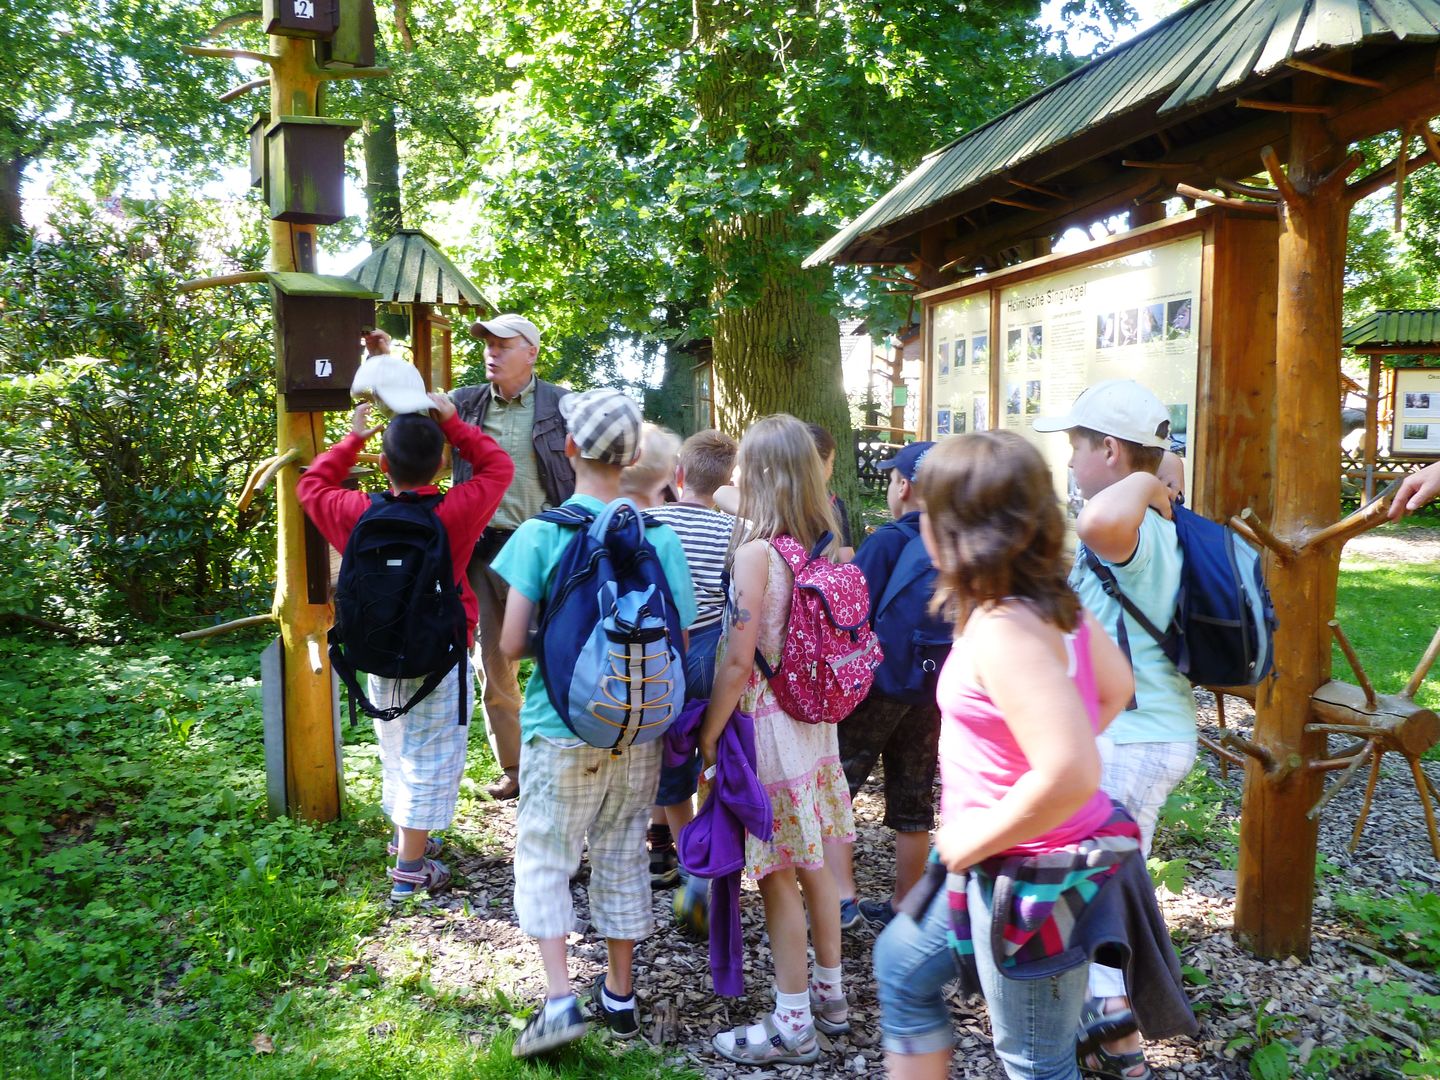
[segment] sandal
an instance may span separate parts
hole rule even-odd
[[[1089,1075],[1114,1080],[1153,1080],[1153,1074],[1148,1065],[1142,1050],[1116,1055],[1101,1049],[1096,1050],[1077,1055],[1077,1063],[1081,1071]]]
[[[1078,1053],[1083,1056],[1102,1049],[1102,1044],[1112,1043],[1138,1031],[1138,1025],[1132,1010],[1128,1008],[1113,1012],[1105,1013],[1103,999],[1087,998],[1082,1008],[1077,1035]]]
[[[713,1048],[723,1057],[738,1064],[761,1066],[788,1064],[811,1064],[818,1059],[820,1051],[812,1027],[805,1030],[792,1042],[787,1042],[776,1026],[772,1016],[768,1014],[760,1022],[769,1041],[756,1044],[748,1043],[748,1026],[738,1026],[731,1031],[717,1034],[712,1041]],[[728,1047],[722,1040],[730,1040]]]
[[[444,836],[428,836],[423,852],[423,857],[433,859],[438,857],[444,846]],[[399,850],[393,839],[387,846],[387,855],[391,857],[397,857]]]
[[[819,1031],[828,1035],[847,1034],[851,1029],[848,1017],[848,998],[844,996],[822,1000],[811,985],[809,992],[810,1004],[814,1027]]]
[[[451,873],[444,863],[433,859],[424,859],[421,868],[417,871],[403,871],[396,867],[390,867],[389,872],[393,884],[390,896],[391,902],[398,902],[416,895],[422,891],[432,895],[448,887],[451,882]]]

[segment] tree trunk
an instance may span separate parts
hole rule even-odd
[[[28,233],[24,222],[21,188],[24,170],[29,160],[21,155],[0,154],[0,255],[5,255],[16,249]]]
[[[367,203],[367,235],[372,246],[379,247],[403,226],[398,137],[394,107],[387,104],[379,119],[366,119],[363,129],[363,145],[366,177],[365,188]]]
[[[1260,956],[1309,955],[1318,825],[1305,816],[1321,794],[1322,776],[1306,766],[1323,751],[1324,737],[1304,731],[1312,712],[1311,694],[1330,677],[1331,645],[1327,621],[1334,609],[1338,576],[1339,548],[1326,543],[1287,560],[1268,559],[1268,576],[1276,611],[1275,676],[1258,689],[1254,740],[1272,755],[1272,767],[1249,761],[1243,799],[1235,928],[1242,943]],[[1348,208],[1343,198],[1343,177],[1328,176],[1346,156],[1346,146],[1337,145],[1316,116],[1296,116],[1292,122],[1287,174],[1294,191],[1284,200],[1279,240],[1276,336],[1276,477],[1274,534],[1299,549],[1309,534],[1335,520],[1340,507],[1338,398],[1342,284]],[[1304,98],[1297,78],[1297,100],[1318,98],[1319,87]]]

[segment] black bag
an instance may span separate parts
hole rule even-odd
[[[466,655],[466,616],[452,564],[448,535],[435,510],[443,496],[385,493],[372,495],[372,503],[353,528],[342,557],[336,593],[336,622],[329,635],[331,664],[349,690],[352,725],[356,701],[369,716],[388,721],[405,714],[431,693]],[[425,679],[407,702],[382,709],[371,703],[358,682],[356,671],[390,679]],[[466,723],[466,680],[459,680],[459,724]]]

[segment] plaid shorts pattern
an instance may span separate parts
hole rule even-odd
[[[435,830],[447,828],[454,817],[460,780],[464,769],[473,704],[472,673],[467,659],[448,674],[439,686],[408,713],[392,721],[374,720],[382,769],[382,808],[392,823],[405,828]],[[368,676],[368,695],[379,709],[407,701],[424,679],[395,680]],[[459,678],[466,679],[466,725],[459,724]]]
[[[580,863],[582,845],[588,838],[591,868],[588,893],[592,924],[602,937],[637,941],[652,929],[652,902],[645,834],[659,778],[662,740],[631,747],[616,757],[609,750],[583,745],[565,748],[535,735],[522,745],[520,760],[520,794],[514,857],[515,881],[514,902],[521,928],[536,939],[563,937],[573,930],[574,912],[569,879]]]
[[[1102,764],[1101,789],[1124,806],[1140,827],[1142,856],[1148,857],[1161,810],[1168,796],[1188,774],[1196,759],[1197,745],[1195,741],[1116,743],[1102,735],[1096,738]]]

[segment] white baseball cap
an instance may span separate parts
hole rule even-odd
[[[480,337],[487,332],[495,337],[508,338],[519,336],[525,339],[531,346],[538,346],[540,338],[539,330],[531,321],[518,314],[506,313],[489,320],[476,320],[470,327],[471,334],[476,337]]]
[[[414,365],[391,354],[380,354],[367,357],[356,372],[351,387],[352,398],[370,400],[382,406],[391,414],[416,413],[426,414],[434,406],[427,394],[423,378]]]
[[[1034,430],[1041,432],[1067,431],[1076,428],[1085,428],[1147,447],[1165,449],[1170,447],[1170,413],[1151,391],[1134,380],[1116,379],[1097,383],[1081,393],[1067,414],[1061,416],[1037,417],[1033,424]]]

